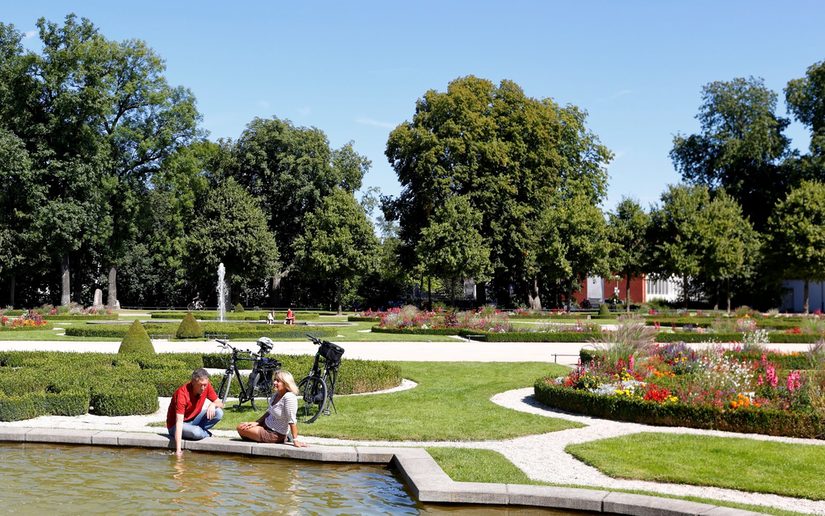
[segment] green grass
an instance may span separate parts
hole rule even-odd
[[[322,416],[313,424],[300,426],[299,432],[308,435],[362,440],[417,441],[421,440],[436,441],[452,440],[459,441],[497,440],[574,428],[582,425],[563,420],[518,412],[498,406],[489,400],[492,395],[512,389],[531,385],[538,376],[563,374],[567,367],[538,363],[434,363],[398,362],[403,377],[418,382],[418,387],[405,391],[387,394],[336,398],[337,413],[327,417]],[[255,413],[249,410],[238,412],[229,407],[218,429],[234,429],[239,422],[255,419],[262,411]]]
[[[825,500],[825,446],[803,445],[736,438],[650,433],[641,433],[568,446],[567,451],[579,459],[613,477],[718,487],[818,500]]]
[[[440,466],[454,481],[465,482],[497,483],[541,485],[590,489],[601,489],[596,487],[576,485],[551,483],[532,480],[511,462],[498,452],[491,450],[458,448],[432,447],[426,449]],[[756,505],[710,499],[692,496],[674,496],[651,491],[610,489],[614,491],[686,500],[782,516],[794,516],[802,513]]]

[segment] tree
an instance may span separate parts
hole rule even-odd
[[[787,107],[797,120],[809,128],[811,134],[810,153],[802,158],[802,166],[806,177],[820,181],[825,180],[825,60],[810,66],[807,70],[805,77],[790,81],[785,90]]]
[[[206,291],[214,290],[214,275],[220,263],[224,263],[226,270],[226,279],[234,295],[245,294],[257,284],[262,289],[266,280],[274,274],[278,267],[278,250],[275,238],[267,226],[266,218],[256,199],[233,179],[229,178],[208,192],[187,239],[187,249],[192,264],[191,269],[195,275],[194,281]]]
[[[676,276],[682,279],[684,302],[687,307],[689,292],[689,280],[698,276],[701,270],[703,256],[702,227],[703,222],[702,213],[710,202],[709,189],[704,186],[672,185],[661,196],[661,206],[654,209],[651,215],[650,238],[653,245],[651,271],[660,276]]]
[[[544,278],[562,286],[569,308],[573,292],[588,275],[595,274],[606,276],[610,273],[608,262],[608,255],[610,248],[607,229],[603,213],[582,193],[578,192],[571,196],[566,196],[558,200],[556,205],[546,211],[542,219],[543,230],[540,241],[542,248],[539,254],[538,264]]]
[[[762,79],[750,77],[710,83],[703,88],[703,102],[697,116],[701,126],[701,132],[687,137],[680,134],[675,137],[670,155],[677,170],[681,173],[683,180],[691,184],[704,185],[713,190],[724,188],[743,208],[744,214],[759,228],[764,227],[767,215],[763,207],[770,206],[797,182],[789,167],[781,167],[783,158],[788,156],[789,139],[783,134],[790,121],[776,115],[777,94],[765,87]]]
[[[295,259],[302,273],[320,282],[333,284],[334,298],[339,314],[341,314],[345,287],[356,289],[355,280],[370,273],[376,267],[378,244],[372,226],[363,207],[356,201],[351,192],[339,187],[334,189],[322,202],[318,209],[307,216],[301,233],[295,241]]]
[[[736,280],[746,280],[752,275],[759,258],[759,242],[758,235],[744,216],[738,203],[722,189],[714,197],[700,214],[699,226],[703,251],[699,275],[707,284],[725,292],[727,311],[731,310],[732,283]]]
[[[371,162],[355,152],[351,143],[337,150],[331,150],[326,136],[320,129],[296,127],[288,120],[255,118],[247,127],[236,143],[230,145],[232,156],[223,166],[223,173],[232,176],[254,196],[260,199],[268,220],[269,228],[276,235],[281,253],[282,268],[278,273],[276,283],[295,268],[295,240],[302,233],[306,216],[319,208],[324,200],[336,187],[352,193],[360,187],[363,176],[369,168]]]
[[[417,102],[413,120],[395,127],[388,140],[386,154],[401,182],[402,192],[398,198],[384,200],[385,217],[400,223],[401,259],[409,268],[415,264],[418,244],[436,209],[453,196],[465,196],[471,207],[482,215],[481,234],[485,245],[490,248],[494,282],[499,300],[508,303],[510,286],[516,286],[531,301],[539,303],[536,258],[541,247],[539,218],[558,193],[580,190],[595,204],[604,196],[607,177],[604,168],[611,154],[585,126],[586,114],[574,106],[560,107],[550,99],[528,98],[516,83],[504,79],[498,87],[486,80],[469,76],[451,81],[446,92],[428,91]]]
[[[787,278],[798,278],[803,280],[804,313],[809,313],[809,286],[811,281],[825,281],[825,184],[820,182],[804,181],[800,186],[789,193],[786,198],[777,204],[769,220],[769,244],[768,249],[776,263],[781,264]]]
[[[647,272],[648,256],[650,252],[650,246],[647,237],[651,222],[650,217],[635,200],[624,198],[617,206],[614,212],[609,214],[608,223],[609,239],[611,243],[609,260],[612,271],[626,278],[625,299],[627,311],[629,312],[632,300],[630,290],[631,278],[638,277]]]
[[[427,276],[441,277],[448,285],[454,303],[457,283],[466,278],[473,278],[478,282],[487,281],[490,270],[489,248],[485,246],[478,229],[482,221],[482,215],[472,208],[466,197],[452,197],[442,206],[436,208],[429,225],[423,229],[417,250],[422,269]]]

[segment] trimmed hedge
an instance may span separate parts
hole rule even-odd
[[[83,315],[43,315],[43,318],[50,321],[77,321],[110,320],[118,320],[119,316],[116,314],[105,314],[93,315],[85,314]]]
[[[95,414],[103,416],[115,416],[151,414],[159,410],[158,391],[153,385],[136,383],[126,386],[112,386],[106,389],[102,389],[92,392],[90,403]]]
[[[656,342],[679,342],[694,343],[715,341],[716,342],[742,342],[742,333],[710,333],[688,332],[659,332],[656,337]],[[772,332],[768,334],[769,343],[814,343],[823,338],[817,335],[803,334],[789,334],[776,332]]]
[[[384,328],[377,326],[373,326],[370,330],[374,333],[396,334],[419,335],[459,335],[462,330],[461,328]]]
[[[337,334],[337,329],[333,327],[309,327],[301,325],[268,325],[256,323],[226,323],[214,322],[201,324],[204,334],[219,335],[225,335],[231,339],[247,338],[254,339],[266,336],[275,340],[282,339],[305,338],[307,333],[311,333],[319,337],[331,337]],[[122,339],[128,331],[128,326],[113,324],[101,324],[92,326],[72,327],[66,329],[66,336],[116,338]],[[148,323],[143,326],[149,335],[154,338],[161,336],[171,336],[175,335],[178,324],[174,323]]]
[[[708,406],[697,406],[680,403],[659,403],[632,398],[601,395],[548,384],[546,378],[541,378],[534,383],[534,394],[537,400],[546,405],[566,411],[607,419],[661,426],[684,426],[694,428],[806,438],[825,439],[825,419],[815,414],[750,408],[746,409],[726,410]]]
[[[175,333],[177,339],[198,338],[204,338],[204,331],[199,323],[195,319],[191,312],[185,315],[178,327]]]
[[[267,317],[268,311],[246,311],[242,312],[229,312],[225,313],[225,319],[232,321],[264,321]],[[150,316],[153,319],[181,319],[189,312],[177,311],[166,311],[164,312],[152,312]],[[212,320],[217,321],[219,312],[208,310],[192,312],[195,317],[201,321]],[[298,312],[294,312],[297,321],[304,320],[317,320],[320,314],[316,312]],[[285,320],[286,312],[275,312],[275,320]]]
[[[709,328],[717,318],[701,316],[693,317],[647,317],[645,321],[646,325],[654,325],[658,324],[663,327],[683,327],[687,325],[691,325],[696,327]],[[797,318],[783,318],[753,318],[758,328],[765,329],[789,329],[801,326],[801,320]],[[731,317],[729,321],[735,321],[735,318]]]
[[[126,335],[122,341],[118,351],[119,354],[132,353],[137,353],[154,354],[155,350],[148,334],[139,321],[135,320],[130,327]]]
[[[9,351],[0,353],[0,421],[10,421],[29,418],[47,414],[70,415],[85,414],[92,405],[96,414],[107,415],[147,414],[158,410],[157,396],[171,396],[177,388],[189,381],[192,370],[201,367],[225,368],[228,355],[191,353],[146,355],[117,355],[104,353],[38,352]],[[336,393],[345,394],[373,391],[398,386],[401,381],[400,368],[393,363],[344,359],[336,388]],[[307,374],[312,364],[313,356],[273,355],[299,380]],[[213,374],[211,380],[216,389],[221,380],[222,374]],[[231,394],[238,395],[238,384],[234,381]]]
[[[381,319],[380,317],[353,316],[352,315],[347,317],[347,322],[367,322],[380,323]]]

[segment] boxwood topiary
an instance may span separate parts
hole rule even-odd
[[[69,390],[57,393],[53,392],[47,392],[44,397],[43,402],[43,413],[48,414],[66,416],[73,416],[87,414],[90,404],[90,393],[88,389],[83,390],[78,389],[76,390]]]
[[[190,311],[184,317],[176,331],[176,337],[180,339],[189,338],[204,338],[204,332],[200,325]]]
[[[148,354],[154,354],[155,350],[148,334],[139,321],[135,320],[130,327],[128,332],[122,341],[118,351],[119,354],[133,353]]]
[[[602,303],[599,307],[599,316],[611,316],[610,311],[608,306],[606,303]]]
[[[151,414],[159,410],[158,393],[154,385],[136,383],[126,386],[113,386],[101,387],[92,392],[91,403],[95,414],[103,416],[119,416],[130,415]]]

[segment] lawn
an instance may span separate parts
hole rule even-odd
[[[591,486],[563,485],[532,480],[511,462],[498,452],[490,450],[459,448],[431,447],[426,449],[441,467],[454,481],[469,482],[543,485],[592,489],[599,489]],[[656,492],[611,489],[611,491],[624,492],[687,500],[691,501],[741,509],[762,513],[772,514],[780,516],[787,516],[803,514],[795,512],[761,506],[689,496],[685,497],[672,496]],[[783,482],[784,478],[777,478],[778,482]]]
[[[650,433],[640,433],[568,446],[566,450],[580,460],[595,467],[612,477],[719,487],[825,501],[825,445],[805,445],[736,438]]]
[[[582,425],[563,420],[519,412],[501,407],[489,401],[492,395],[508,390],[530,386],[540,375],[562,375],[567,368],[551,364],[533,363],[440,363],[398,362],[403,376],[418,383],[417,387],[407,391],[379,395],[336,397],[337,414],[321,418],[311,425],[300,425],[299,432],[308,435],[360,440],[417,441],[460,441],[497,440],[574,428]],[[238,411],[229,408],[217,429],[234,429],[239,422],[253,420],[260,414],[250,410]]]

